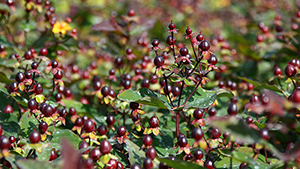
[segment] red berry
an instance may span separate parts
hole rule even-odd
[[[259,133],[260,137],[265,140],[267,141],[271,138],[270,137],[268,129],[264,128],[260,130]]]
[[[149,120],[149,124],[151,128],[155,128],[159,125],[159,121],[157,117],[156,116],[152,116]]]
[[[189,35],[192,34],[192,29],[188,27],[187,26],[186,33],[187,34]]]
[[[33,58],[32,52],[29,50],[27,50],[24,55],[24,58],[27,60],[29,60]]]
[[[187,137],[179,137],[178,140],[178,145],[181,147],[186,147],[188,143],[187,139],[185,138]]]
[[[152,143],[152,139],[150,135],[145,135],[143,138],[143,144],[146,146],[150,146]]]
[[[180,54],[183,56],[185,56],[189,53],[188,48],[187,49],[184,45],[184,47],[180,48]]]
[[[100,145],[100,150],[102,154],[106,154],[110,153],[111,149],[112,148],[110,143],[108,142],[110,141],[104,140],[103,140]]]
[[[172,21],[168,26],[169,29],[171,30],[175,29],[175,25]]]
[[[155,38],[154,40],[153,38],[151,45],[152,43],[153,47],[157,47],[159,45],[159,41]]]
[[[30,134],[29,138],[30,142],[36,144],[34,143],[38,143],[41,139],[40,133],[36,131],[34,131]]]
[[[53,150],[51,150],[49,161],[55,160],[57,157],[57,153]]]
[[[291,64],[288,64],[285,69],[285,74],[289,77],[295,76],[297,72],[295,67]]]
[[[100,157],[102,155],[100,149],[98,148],[94,148],[94,149],[90,151],[89,156],[89,157],[95,161],[97,161]]]
[[[208,41],[204,40],[199,44],[198,48],[199,47],[202,51],[208,51],[210,49],[210,45]]]
[[[202,41],[204,38],[203,34],[199,33],[196,37],[197,41]]]
[[[84,141],[80,143],[79,148],[80,149],[84,149],[88,147],[90,145],[85,141]],[[83,154],[86,154],[90,152],[90,149],[89,149],[85,151],[84,150]]]
[[[115,120],[114,116],[110,115],[108,116],[107,117],[106,122],[108,126],[112,126],[115,122]]]
[[[4,113],[13,113],[13,108],[12,105],[11,107],[9,103],[8,105],[4,107],[3,112]]]
[[[227,111],[229,115],[236,115],[238,113],[238,109],[236,104],[235,103],[231,103],[228,108]]]
[[[164,58],[161,56],[157,56],[154,58],[154,62],[155,66],[160,67],[164,64]]]
[[[70,107],[69,110],[69,112],[71,116],[76,114],[76,110],[72,107]]]
[[[174,96],[178,96],[180,93],[180,88],[178,86],[174,86],[172,89],[172,93]]]
[[[203,116],[203,111],[199,109],[195,109],[193,113],[194,118],[199,119],[201,119]]]
[[[217,64],[218,60],[216,56],[213,54],[212,53],[209,59],[208,58],[208,63],[212,64],[213,65]]]
[[[101,135],[101,136],[106,134],[107,130],[106,126],[104,125],[100,125],[97,130],[98,130],[99,135]]]
[[[9,148],[10,144],[9,140],[5,135],[1,135],[3,136],[0,136],[0,150],[6,149]]]
[[[39,83],[38,82],[35,86],[35,93],[37,94],[41,94],[43,92],[43,88],[41,84]]]
[[[204,155],[203,152],[204,151],[202,151],[198,149],[194,151],[194,157],[197,159],[202,159]]]
[[[125,135],[127,130],[126,129],[124,126],[120,126],[117,131],[118,136],[124,136]]]
[[[192,137],[197,141],[203,138],[204,134],[202,130],[201,129],[197,127],[198,128],[194,128],[192,133]]]
[[[135,10],[131,9],[130,9],[127,14],[129,15],[127,16],[133,17],[131,16],[135,16]]]
[[[86,122],[85,120],[84,126],[84,130],[89,133],[96,130],[96,127],[93,121],[91,120],[87,120]]]
[[[146,169],[152,169],[153,167],[153,163],[151,158],[145,158],[143,164],[143,168]]]
[[[214,165],[212,161],[209,160],[205,162],[204,166],[209,169],[214,169]]]
[[[39,123],[39,131],[42,135],[43,134],[47,131],[48,127],[48,124],[46,122],[42,121]]]
[[[101,93],[104,97],[108,96],[110,92],[108,91],[110,91],[108,86],[103,86],[101,89]]]
[[[211,137],[214,139],[216,139],[220,137],[221,135],[221,131],[220,133],[219,129],[215,128],[212,128],[210,131]]]
[[[146,153],[146,157],[149,158],[153,160],[155,159],[157,154],[155,148],[151,147],[152,148],[147,149]]]
[[[41,47],[40,54],[40,55],[45,56],[47,56],[48,52],[47,48],[43,47],[42,49]]]
[[[20,83],[24,81],[25,80],[25,76],[23,72],[18,72],[16,75],[16,81]]]

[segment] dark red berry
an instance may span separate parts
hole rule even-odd
[[[295,67],[291,64],[288,64],[285,69],[285,74],[289,77],[295,76],[297,72]]]
[[[114,62],[116,68],[121,68],[123,65],[123,59],[121,57],[117,57]]]
[[[178,140],[178,145],[181,147],[186,147],[188,143],[187,139],[185,138],[187,137],[179,137]]]
[[[257,95],[253,95],[251,96],[249,101],[251,102],[249,103],[256,104],[260,103],[260,100],[258,96]]]
[[[129,15],[127,16],[133,17],[131,16],[135,16],[135,10],[131,9],[130,9],[127,14]]]
[[[199,119],[201,119],[203,116],[203,111],[199,109],[195,109],[193,113],[194,118]]]
[[[57,157],[57,153],[53,150],[51,150],[50,155],[49,161],[52,161],[56,159]]]
[[[129,55],[133,53],[132,49],[130,48],[129,47],[126,51],[127,55]]]
[[[106,122],[108,126],[112,126],[115,122],[115,120],[114,116],[110,115],[108,115],[106,121]]]
[[[43,92],[43,88],[41,84],[39,83],[38,82],[35,86],[35,93],[37,94],[41,94]]]
[[[28,108],[31,110],[37,109],[38,105],[37,101],[34,99],[30,99],[28,102]]]
[[[45,56],[47,56],[48,52],[47,48],[43,47],[42,49],[41,47],[40,54],[40,55]]]
[[[141,83],[141,87],[144,88],[149,88],[150,86],[150,80],[148,79],[143,79],[143,81]]]
[[[152,116],[149,120],[149,124],[151,128],[155,128],[159,125],[159,121],[157,117],[156,116]]]
[[[157,56],[154,58],[154,62],[155,66],[160,67],[164,64],[164,58],[161,56]]]
[[[237,115],[238,111],[237,105],[235,103],[231,103],[228,108],[227,111],[229,115]]]
[[[221,131],[220,133],[219,129],[215,128],[212,128],[210,131],[211,137],[214,139],[216,139],[220,137],[221,135]]]
[[[199,48],[203,51],[208,51],[210,49],[210,45],[208,41],[204,40],[199,44]]]
[[[150,83],[153,84],[157,83],[158,79],[157,78],[159,77],[155,76],[157,75],[151,74],[149,80],[150,78]]]
[[[99,135],[101,135],[101,136],[106,134],[107,130],[106,126],[102,124],[102,125],[99,126],[97,130],[98,130]]]
[[[41,139],[40,133],[36,131],[34,131],[30,134],[29,138],[30,142],[36,144],[34,143],[38,143]]]
[[[180,93],[180,88],[177,86],[173,86],[172,90],[172,94],[175,96],[178,96]]]
[[[248,116],[246,119],[247,124],[252,124],[254,120],[251,116]]]
[[[196,36],[197,41],[202,41],[204,39],[204,35],[200,33]]]
[[[93,159],[95,161],[96,161],[100,158],[101,154],[101,152],[99,148],[95,148],[91,150],[89,154],[89,157]]]
[[[123,164],[119,161],[118,160],[117,169],[124,169],[124,168]]]
[[[107,169],[117,169],[118,163],[116,159],[111,158],[107,164],[108,165],[104,168]]]
[[[60,70],[58,70],[54,76],[56,79],[61,79],[63,76],[63,72]]]
[[[194,151],[194,157],[197,159],[202,159],[204,155],[203,152],[204,151],[202,151],[198,149]]]
[[[87,120],[86,122],[85,120],[84,126],[84,130],[89,133],[90,132],[97,130],[96,129],[96,127],[93,121],[91,120]]]
[[[32,73],[28,71],[26,71],[25,74],[25,78],[27,79],[31,79],[32,75]]]
[[[217,64],[218,60],[216,56],[213,54],[212,53],[209,59],[208,58],[208,63],[212,64],[213,65]]]
[[[111,69],[109,72],[109,75],[115,75],[115,69]]]
[[[10,143],[14,143],[16,140],[17,139],[13,136],[11,136],[8,138]]]
[[[0,127],[0,137],[3,133],[3,128],[1,124]]]
[[[93,84],[93,88],[96,90],[100,90],[101,89],[101,85],[100,81],[95,81]]]
[[[214,169],[214,165],[212,161],[210,160],[209,160],[205,162],[204,166],[209,169]]]
[[[201,129],[197,127],[198,128],[194,128],[192,133],[192,137],[197,141],[203,138],[204,134],[202,130]]]
[[[75,122],[75,126],[81,127],[84,123],[82,118],[80,117],[78,117]]]
[[[155,148],[151,147],[152,148],[148,148],[146,152],[146,157],[151,159],[154,160],[155,159],[157,154]]]
[[[189,35],[192,34],[192,29],[188,27],[187,28],[185,31],[187,32],[185,33]]]
[[[127,131],[125,127],[123,126],[119,126],[119,129],[118,127],[117,132],[118,136],[124,136],[125,135]]]
[[[0,150],[6,149],[9,148],[10,144],[9,140],[5,135],[1,135],[3,136],[0,136]]]
[[[111,146],[111,145],[108,140],[103,140],[100,145],[100,150],[102,154],[106,154],[110,153],[112,147]]]
[[[75,108],[71,107],[69,108],[69,112],[71,116],[76,114],[76,112]]]
[[[17,82],[11,82],[9,86],[9,91],[12,92],[16,92],[18,90],[18,86]]]
[[[47,131],[48,127],[48,124],[46,122],[42,121],[39,123],[39,131],[42,135],[43,134]]]
[[[29,50],[27,50],[24,55],[24,58],[27,60],[29,60],[33,58],[32,52]]]
[[[208,111],[209,116],[213,117],[214,116],[216,115],[217,111],[215,108],[216,107],[211,107]]]
[[[170,84],[166,85],[163,87],[164,94],[171,94],[172,90],[172,88]]]
[[[110,92],[108,91],[110,91],[108,86],[103,86],[101,89],[101,93],[104,97],[108,96]]]
[[[16,81],[20,83],[24,81],[25,80],[25,76],[23,72],[18,72],[16,75]]]
[[[63,94],[62,93],[59,93],[55,94],[55,99],[57,102],[62,100],[63,96]]]
[[[126,89],[129,89],[131,86],[131,81],[127,80],[124,80],[122,85],[124,85],[122,86]]]
[[[169,29],[171,30],[175,29],[175,25],[172,21],[168,26]]]
[[[264,36],[262,35],[258,35],[256,39],[257,42],[263,42],[264,40]]]
[[[44,117],[49,117],[54,113],[54,109],[51,105],[47,105],[43,110],[42,113],[46,116]]]
[[[183,56],[185,56],[189,53],[188,48],[187,49],[184,45],[184,47],[180,48],[180,54]]]
[[[150,135],[145,135],[143,138],[143,144],[146,146],[150,146],[152,143],[152,139]]]
[[[38,63],[36,62],[32,62],[31,67],[33,69],[37,69],[38,67]]]
[[[152,169],[153,167],[153,163],[151,158],[145,158],[143,164],[143,168],[146,169]]]
[[[4,113],[13,113],[13,108],[12,105],[11,107],[9,103],[8,105],[4,107],[3,112]]]
[[[264,128],[260,130],[259,133],[260,137],[265,140],[267,141],[271,138],[270,137],[268,129]]]
[[[155,38],[154,40],[153,38],[151,45],[152,43],[153,47],[157,47],[159,45],[159,41]]]
[[[85,141],[84,141],[80,143],[79,148],[80,149],[84,149],[88,147],[90,145]],[[84,150],[83,154],[86,154],[90,152],[90,149],[89,149],[85,151]]]

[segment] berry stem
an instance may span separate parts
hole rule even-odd
[[[202,79],[202,76],[201,78],[196,86],[192,92],[183,104],[183,106],[184,106],[194,93],[201,83]]]
[[[297,88],[297,86],[294,80],[292,79],[291,79],[293,83],[294,87],[294,90],[298,89]]]
[[[176,111],[176,138],[179,134],[179,112],[180,114],[179,110],[177,113]]]
[[[181,98],[184,85],[184,81],[182,81],[182,85],[181,85],[179,97],[177,107],[181,106],[180,105]]]
[[[172,101],[169,93],[168,86],[167,78],[166,77],[164,73],[163,76],[166,83],[166,85],[167,95],[169,99],[172,106],[173,107],[175,107]]]
[[[191,44],[195,57],[195,58],[198,63],[198,58],[195,50],[194,47],[192,40],[192,37],[190,35],[190,40]]]
[[[174,34],[175,33],[171,32],[172,40],[172,47],[173,45],[172,49],[174,60],[175,58],[175,49],[174,38]]]

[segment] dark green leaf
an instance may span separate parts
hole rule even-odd
[[[18,137],[19,132],[18,123],[18,116],[14,114],[6,113],[0,113],[0,123],[3,128],[4,135],[8,136],[12,135],[16,137]]]
[[[50,144],[51,144],[53,148],[57,149],[61,149],[61,148],[60,144],[62,139],[64,139],[68,140],[69,143],[74,147],[78,147],[79,143],[80,145],[81,139],[80,137],[79,137],[70,130],[66,129],[57,129],[55,133],[53,133],[53,137]]]
[[[173,161],[169,159],[162,158],[158,158],[159,161],[165,163],[170,167],[177,169],[205,169],[205,168],[197,164],[190,162],[183,161],[179,160],[175,160]]]
[[[10,84],[12,81],[9,79],[7,77],[3,72],[0,72],[0,82],[7,84]]]
[[[29,116],[29,111],[28,111],[24,113],[21,118],[19,122],[19,124],[22,134],[26,134],[25,135],[27,138],[35,128],[37,131],[37,127],[39,123],[36,118],[32,115],[31,117],[27,117]]]
[[[145,158],[145,153],[144,151],[140,149],[140,147],[136,145],[136,144],[131,141],[127,139],[125,140],[126,146],[126,148],[129,154],[129,160],[131,164],[135,164],[136,163],[140,165],[143,163],[143,158]]]

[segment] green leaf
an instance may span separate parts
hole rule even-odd
[[[12,81],[9,79],[7,77],[3,72],[0,72],[0,82],[7,84],[10,84]]]
[[[60,144],[62,139],[64,139],[68,140],[69,143],[74,147],[78,147],[79,143],[80,145],[81,139],[80,137],[79,137],[70,130],[66,129],[57,129],[55,133],[53,133],[53,137],[50,144],[52,145],[52,147],[58,150],[62,148],[61,147]]]
[[[19,131],[18,126],[18,116],[16,114],[4,113],[0,113],[0,123],[3,128],[3,134],[7,136],[13,135],[13,137],[14,135],[17,139]]]
[[[221,88],[217,90],[217,97],[233,97],[234,95],[232,92],[222,88]]]
[[[125,139],[126,147],[127,150],[129,154],[129,160],[131,164],[135,164],[136,163],[140,165],[143,163],[143,158],[145,158],[145,152],[142,150],[139,149],[141,148],[134,143],[128,139]]]
[[[0,67],[4,67],[15,68],[19,66],[20,64],[17,60],[13,59],[6,60],[2,59],[0,59]]]
[[[83,104],[80,102],[73,100],[67,100],[63,99],[62,101],[65,105],[68,108],[72,107],[76,110],[77,114],[82,115],[86,115],[90,118],[92,118],[94,117],[92,116],[97,114],[97,110],[90,105]]]
[[[1,13],[2,12],[6,12],[11,13],[12,11],[7,4],[3,3],[1,3],[0,8]]]
[[[16,162],[19,168],[20,167],[22,169],[31,169],[35,168],[36,169],[40,168],[47,169],[58,169],[61,167],[56,166],[49,162],[43,161],[39,161],[31,159],[21,159],[23,160],[19,160]]]
[[[37,127],[39,123],[36,118],[32,115],[31,117],[27,117],[29,116],[29,111],[28,111],[24,113],[21,118],[19,122],[19,124],[22,134],[26,134],[24,136],[28,137],[31,133],[34,130],[32,129],[37,129]]]
[[[168,159],[162,158],[158,158],[159,161],[165,163],[170,167],[178,169],[205,169],[205,167],[203,167],[197,164],[190,162],[183,161],[179,160],[173,160],[175,161]]]
[[[150,105],[156,107],[164,109],[171,109],[171,106],[168,101],[166,97],[166,96],[163,95],[152,91],[146,88],[141,88],[140,90],[136,91],[131,90],[127,90],[119,94],[118,93],[118,98],[125,101],[130,102],[134,102],[141,103],[146,105]]]

